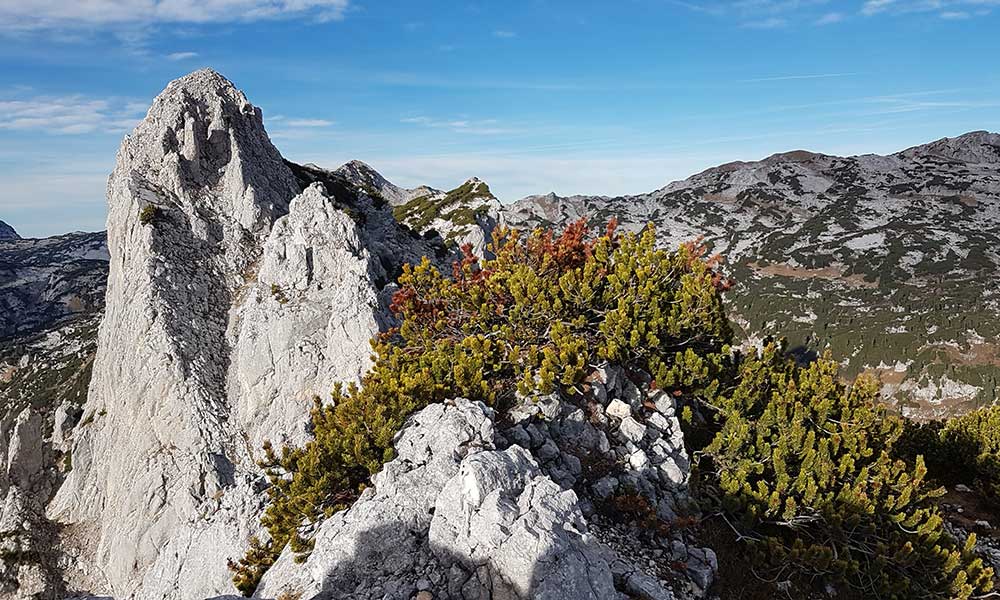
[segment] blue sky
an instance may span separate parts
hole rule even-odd
[[[537,192],[622,194],[649,191],[715,164],[800,148],[839,154],[885,152],[977,129],[1000,130],[1000,0],[721,0],[708,2],[659,0],[542,0],[473,2],[325,0],[0,0],[0,216],[27,237],[104,228],[104,187],[119,142],[169,80],[206,65],[233,79],[264,112],[267,129],[286,158],[333,167],[352,159],[363,159],[398,184],[452,188],[471,176],[484,178],[504,202]]]

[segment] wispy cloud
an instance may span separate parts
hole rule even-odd
[[[317,128],[330,127],[336,123],[333,121],[322,119],[289,119],[284,121],[284,124],[289,127],[302,128]]]
[[[842,13],[836,12],[830,12],[832,13],[827,13],[818,18],[815,22],[816,25],[822,26],[835,24],[844,21],[845,17]]]
[[[439,129],[446,129],[456,133],[479,135],[497,135],[511,133],[513,130],[499,126],[495,119],[476,120],[464,119],[453,119],[449,120],[435,119],[424,116],[401,118],[401,123]]]
[[[904,95],[899,95],[875,97],[865,99],[869,106],[856,115],[863,116],[949,110],[966,110],[1000,108],[1000,101],[990,100],[977,100],[961,98],[940,100],[925,100],[916,95]]]
[[[937,13],[940,18],[955,20],[989,15],[993,8],[1000,7],[1000,0],[866,0],[861,9],[861,14],[869,17],[881,14],[894,15],[902,15],[916,13]]]
[[[192,59],[197,57],[200,55],[196,52],[177,52],[169,54],[165,57],[169,60],[174,61],[182,61]]]
[[[836,3],[829,0],[720,0],[701,2],[682,0],[672,0],[673,4],[699,14],[732,21],[740,27],[754,29],[775,29],[793,25],[811,25],[824,26],[846,21],[849,14]],[[1000,7],[1000,0],[862,0],[856,14],[871,17],[879,15],[900,15],[916,13],[935,13],[943,19],[957,20],[989,15],[993,9]]]
[[[829,14],[820,12],[830,0],[720,0],[705,2],[674,0],[674,4],[694,12],[714,17],[734,20],[740,27],[755,29],[775,29],[787,26],[799,21],[817,22]]]
[[[105,26],[129,26],[165,23],[190,23],[195,24],[254,21],[281,18],[306,17],[314,21],[341,20],[350,7],[350,0],[128,0],[82,1],[47,0],[32,2],[20,0],[0,0],[0,29],[11,31],[90,28]]]
[[[498,38],[507,39],[517,37],[517,33],[513,31],[507,30],[495,30],[493,33],[494,36]]]
[[[747,83],[770,82],[797,80],[822,79],[845,77],[856,75],[856,73],[828,73],[824,74],[808,74],[786,75],[738,80],[737,83]]]
[[[897,2],[897,0],[867,0],[862,7],[861,13],[868,16],[884,12],[892,8]]]
[[[331,128],[336,125],[335,121],[319,118],[288,117],[281,114],[277,114],[265,118],[271,138],[277,140],[297,140],[315,138],[319,136],[327,137]],[[274,127],[270,127],[272,123]]]
[[[114,134],[125,132],[134,127],[142,117],[146,105],[114,99],[95,99],[80,95],[63,96],[40,96],[12,99],[0,99],[0,131],[39,131],[50,134],[65,135],[91,134],[96,132]]]

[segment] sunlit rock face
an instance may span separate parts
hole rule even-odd
[[[326,395],[334,380],[354,380],[368,364],[368,340],[378,328],[378,293],[369,270],[373,261],[361,244],[355,223],[337,208],[320,185],[305,190],[267,137],[259,110],[225,78],[206,69],[172,82],[155,100],[146,118],[123,142],[108,188],[108,246],[111,257],[106,306],[88,397],[80,424],[73,433],[73,468],[49,508],[49,515],[67,525],[67,543],[81,548],[80,586],[119,597],[194,598],[233,591],[225,559],[241,555],[250,534],[256,532],[262,503],[262,475],[252,456],[265,440],[301,440],[314,395]]]

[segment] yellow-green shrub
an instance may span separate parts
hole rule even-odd
[[[900,453],[905,459],[921,453],[928,457],[928,466],[931,476],[942,483],[949,484],[962,483],[974,487],[995,501],[1000,499],[1000,405],[990,405],[945,421],[935,421],[924,423],[908,423]]]
[[[771,343],[742,361],[735,388],[714,399],[720,427],[713,441],[705,448],[699,474],[702,492],[752,546],[760,564],[779,573],[832,578],[856,587],[867,598],[967,598],[992,587],[992,571],[973,555],[974,536],[961,545],[946,533],[934,501],[943,492],[926,484],[923,457],[916,457],[912,466],[894,457],[893,448],[903,431],[903,422],[879,405],[876,382],[861,378],[848,387],[839,379],[836,363],[825,357],[804,368],[796,366],[779,345]]]
[[[311,415],[313,439],[301,448],[283,448],[280,454],[268,445],[264,464],[270,477],[270,503],[262,520],[271,537],[266,543],[255,540],[246,556],[231,566],[238,589],[249,594],[286,544],[303,557],[312,545],[304,531],[315,522],[350,504],[375,471],[393,457],[392,440],[409,415],[429,404],[461,396],[505,409],[521,393],[575,392],[594,365],[607,361],[648,370],[677,393],[713,395],[728,361],[731,331],[722,306],[720,290],[726,286],[698,244],[683,245],[677,252],[658,251],[652,226],[637,234],[615,235],[613,224],[603,236],[590,237],[583,221],[570,225],[560,237],[539,229],[527,235],[512,231],[498,231],[491,249],[493,259],[481,261],[467,251],[448,278],[427,260],[404,269],[392,307],[401,324],[373,341],[375,364],[360,386],[337,387],[331,404],[316,403]]]

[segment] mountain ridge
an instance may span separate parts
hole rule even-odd
[[[0,240],[20,239],[20,237],[12,226],[1,220],[0,221]]]
[[[426,258],[445,269],[466,242],[483,253],[495,227],[563,226],[581,219],[598,226],[615,217],[626,232],[656,223],[665,247],[701,237],[706,246],[729,257],[724,273],[735,281],[730,310],[747,346],[759,345],[763,334],[787,335],[801,356],[830,349],[848,372],[870,372],[881,377],[886,399],[913,416],[943,416],[995,399],[1000,352],[995,352],[1000,292],[988,283],[1000,264],[1000,189],[994,133],[974,132],[883,156],[835,157],[798,151],[705,171],[650,193],[630,196],[534,196],[503,206],[484,182],[472,177],[451,191],[398,187],[358,160],[332,170],[285,161],[265,133],[261,113],[232,83],[213,70],[202,70],[168,84],[137,129],[124,139],[109,185],[108,241],[74,242],[52,263],[73,267],[73,258],[97,263],[70,272],[89,281],[108,268],[106,302],[87,307],[88,319],[76,321],[57,311],[62,280],[37,270],[42,251],[60,239],[1,241],[0,248],[29,248],[15,262],[34,278],[0,271],[0,289],[28,286],[41,307],[35,324],[13,331],[19,355],[0,356],[3,382],[43,391],[36,396],[14,396],[0,417],[8,464],[0,473],[2,522],[28,523],[17,543],[52,560],[19,565],[20,553],[3,553],[0,590],[44,581],[51,596],[82,589],[127,598],[190,598],[229,593],[232,587],[224,559],[239,557],[258,528],[267,483],[258,461],[264,441],[295,445],[309,438],[309,409],[337,383],[356,381],[372,362],[369,339],[394,327],[388,308],[402,265]],[[601,427],[623,426],[608,435],[591,427],[583,411],[556,398],[525,398],[518,419],[557,418],[551,430],[524,425],[522,450],[499,450],[510,441],[482,434],[491,410],[461,401],[422,415],[464,414],[452,426],[409,429],[410,439],[435,438],[445,453],[420,443],[379,475],[356,509],[321,524],[330,533],[350,522],[366,528],[392,515],[367,515],[365,506],[408,506],[414,536],[427,535],[429,507],[441,504],[439,521],[465,520],[453,498],[479,498],[486,488],[530,504],[531,489],[549,489],[560,505],[530,517],[572,547],[583,539],[582,517],[591,510],[570,488],[581,463],[561,453],[556,442],[588,440],[594,448],[612,449],[638,471],[650,460],[681,456],[666,478],[686,486],[688,466],[675,401],[646,374],[636,382],[609,367],[586,389],[602,407]],[[421,503],[391,483],[435,454],[442,459],[461,437],[477,440],[478,461],[509,464],[467,490],[452,456],[434,485],[420,489]],[[356,581],[343,556],[345,539],[331,534],[321,538],[308,573],[286,548],[266,590],[302,582],[319,593],[333,573],[346,591]],[[577,551],[607,585],[656,598],[672,597],[642,567],[650,557],[590,551]],[[714,554],[678,539],[667,555],[686,564],[682,578],[704,593],[718,568]],[[455,565],[447,576],[459,583],[452,597],[497,584],[486,569]],[[411,569],[404,550],[401,566],[387,565],[403,598],[415,590],[414,573],[441,575],[440,564]],[[578,577],[537,556],[550,582]],[[651,406],[661,417],[648,427],[630,416]],[[434,542],[436,550],[468,552],[447,536]],[[379,565],[378,548],[364,554]]]

